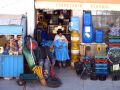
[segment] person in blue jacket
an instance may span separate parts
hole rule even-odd
[[[54,39],[54,48],[56,60],[59,62],[59,67],[62,67],[62,64],[64,68],[66,66],[66,62],[64,61],[69,60],[68,47],[68,41],[64,35],[62,34],[62,30],[60,29],[58,29],[57,34]]]

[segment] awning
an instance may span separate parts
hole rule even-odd
[[[0,25],[0,35],[21,35],[22,34],[23,26],[21,25]]]

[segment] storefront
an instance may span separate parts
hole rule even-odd
[[[109,73],[108,68],[109,68],[108,64],[110,57],[108,53],[107,48],[109,48],[108,51],[112,47],[118,46],[116,47],[119,48],[119,40],[120,38],[119,37],[120,19],[119,14],[120,16],[119,8],[115,8],[118,7],[120,7],[119,1],[118,0],[112,1],[93,1],[91,0],[85,1],[80,0],[82,1],[75,0],[74,2],[71,0],[63,0],[58,1],[54,0],[46,1],[37,0],[35,1],[36,19],[36,25],[38,25],[39,19],[39,12],[36,11],[40,10],[44,10],[42,11],[45,12],[55,14],[54,11],[57,11],[62,10],[62,12],[64,12],[71,11],[70,16],[68,22],[68,28],[66,32],[70,34],[70,38],[71,56],[72,62],[76,62],[79,61],[74,59],[78,59],[76,58],[80,56],[80,60],[84,60],[84,64],[88,64],[88,68],[90,69],[91,62],[88,61],[90,61],[88,57],[88,60],[83,58],[87,56],[93,56],[95,60],[94,65],[95,63],[95,68],[94,66],[95,72],[93,72],[93,75],[95,74],[94,73],[100,75],[98,74],[102,74],[104,78]],[[78,23],[79,29],[77,30],[71,30],[71,22],[75,23],[74,20],[72,21],[72,17],[78,17],[78,19],[77,20],[81,23]],[[50,26],[48,24],[47,30],[53,34],[55,33],[52,31],[54,27],[53,25],[52,29],[49,29]],[[119,64],[118,62],[116,67],[117,69],[115,70],[119,70]],[[73,35],[73,31],[78,31],[77,34]],[[57,17],[53,16],[55,20],[53,21],[57,21]],[[118,39],[114,38],[111,38],[111,36],[116,36]],[[103,68],[98,68],[101,67],[100,65],[106,66]],[[114,67],[113,70],[113,72],[115,68],[114,64],[112,67]],[[110,33],[109,34],[106,32],[110,31]],[[77,40],[79,41],[77,42],[73,42]],[[101,60],[102,61],[104,62],[102,64]],[[67,17],[69,16],[65,15],[63,16],[67,16]],[[113,62],[115,61],[111,59]],[[59,26],[59,24],[56,25]],[[114,31],[114,35],[113,33]]]

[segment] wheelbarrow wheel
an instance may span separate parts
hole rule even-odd
[[[18,79],[17,82],[17,83],[19,86],[23,86],[27,83],[22,79]]]

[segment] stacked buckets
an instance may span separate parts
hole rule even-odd
[[[80,54],[80,45],[79,47],[80,41],[80,36],[79,32],[80,28],[80,24],[79,17],[71,17],[71,24],[70,28],[71,32],[71,65],[74,66],[74,63],[78,61],[78,58]]]

